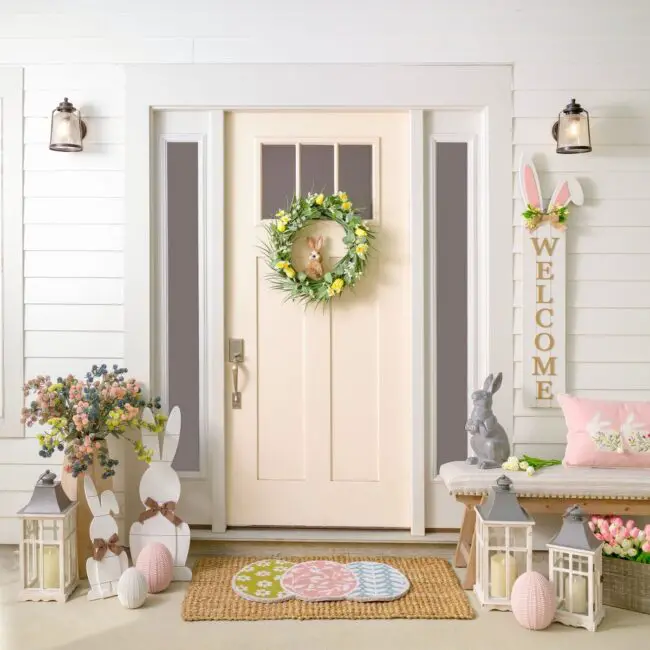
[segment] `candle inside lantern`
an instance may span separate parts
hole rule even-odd
[[[565,578],[565,609],[574,613],[586,615],[588,607],[588,584],[586,576],[572,575],[570,579],[568,575]],[[569,589],[571,583],[572,590]]]
[[[44,545],[43,550],[43,587],[46,589],[58,589],[60,580],[59,569],[59,557],[58,546],[54,545]]]
[[[512,587],[518,576],[516,561],[514,555],[503,553],[495,553],[490,560],[490,593],[492,597],[499,598],[508,598],[512,591]]]

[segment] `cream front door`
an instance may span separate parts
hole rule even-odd
[[[225,116],[226,230],[226,359],[230,339],[243,339],[244,357],[239,373],[241,409],[231,409],[233,384],[230,363],[226,366],[227,525],[243,526],[408,528],[410,524],[411,386],[409,215],[409,117],[405,112],[232,112]],[[378,233],[367,274],[356,287],[324,309],[292,304],[268,285],[268,270],[259,250],[265,219],[286,206],[294,192],[323,191],[327,192],[346,191]],[[324,263],[331,266],[343,252],[342,234],[334,224],[318,224],[309,227],[325,236]],[[305,263],[305,244],[301,237],[294,249],[294,264],[300,269]]]

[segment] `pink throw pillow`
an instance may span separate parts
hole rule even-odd
[[[564,464],[570,466],[584,466],[604,468],[650,468],[650,402],[620,402],[584,399],[568,395],[558,395],[557,399],[563,411],[568,430]]]

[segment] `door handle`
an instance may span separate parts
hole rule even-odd
[[[232,364],[231,369],[232,383],[233,387],[231,397],[231,408],[239,410],[242,404],[242,397],[239,388],[239,367],[244,358],[244,343],[242,339],[229,339],[229,360]]]
[[[240,361],[238,357],[234,361],[231,368],[232,380],[233,384],[232,401],[232,409],[241,409],[241,393],[239,390],[238,382],[239,376],[239,367]]]

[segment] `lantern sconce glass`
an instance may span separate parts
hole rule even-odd
[[[86,135],[87,129],[85,122],[82,120],[80,111],[66,98],[52,111],[50,144],[49,146],[50,150],[60,152],[79,152],[83,150],[83,144],[82,142]]]
[[[559,114],[558,119],[554,124],[552,128],[552,135],[557,144],[556,153],[561,154],[568,154],[587,153],[592,151],[590,135],[589,115],[574,98],[570,102]]]

